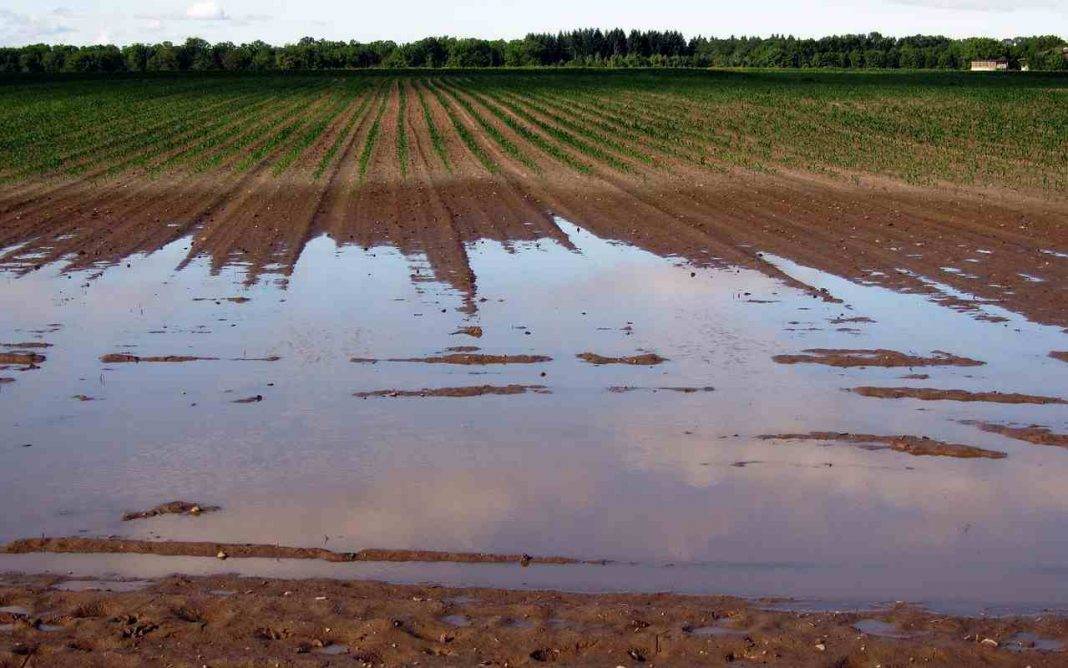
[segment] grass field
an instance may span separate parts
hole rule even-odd
[[[287,75],[191,75],[126,78],[23,79],[0,84],[0,179],[12,185],[42,176],[95,177],[142,171],[153,178],[177,172],[246,171],[262,166],[273,175],[327,179],[350,144],[358,143],[358,182],[364,182],[374,163],[402,181],[418,169],[445,176],[453,171],[448,145],[459,144],[488,172],[500,171],[502,157],[535,174],[546,169],[588,173],[642,174],[685,164],[721,171],[738,167],[759,171],[787,168],[819,172],[882,174],[915,183],[952,182],[1064,193],[1068,178],[1068,76],[1051,74],[978,75],[967,73],[725,72],[679,71],[524,71],[326,73]],[[430,148],[425,160],[413,147],[420,136]]]

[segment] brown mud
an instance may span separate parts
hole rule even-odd
[[[40,553],[62,553],[147,554],[166,556],[181,556],[233,558],[314,559],[332,562],[376,561],[381,562],[515,563],[525,566],[533,562],[553,564],[606,564],[605,560],[581,560],[558,556],[533,556],[525,554],[504,554],[473,552],[453,552],[421,550],[363,549],[356,552],[338,552],[325,549],[261,544],[243,544],[183,541],[150,541],[133,539],[76,537],[44,537],[17,540],[4,545],[0,552],[10,554]]]
[[[426,388],[418,390],[397,390],[397,389],[356,392],[353,396],[361,398],[380,397],[444,397],[465,398],[489,395],[517,395],[529,392],[544,394],[549,393],[549,389],[542,385],[525,385],[511,384],[504,386],[487,385],[438,388]]]
[[[148,510],[125,513],[122,518],[123,521],[129,521],[153,517],[170,514],[195,516],[205,513],[218,511],[221,507],[177,500],[165,503],[156,506]]]
[[[123,353],[114,353],[101,356],[100,361],[107,364],[124,363],[178,363],[196,361],[216,361],[220,358],[212,357],[189,356],[177,355],[151,356],[140,356]]]
[[[173,576],[129,588],[116,581],[112,591],[89,590],[62,576],[7,575],[0,578],[0,604],[19,607],[0,621],[11,620],[11,631],[0,632],[0,666],[18,668],[32,665],[107,666],[178,665],[201,666],[274,665],[450,665],[517,666],[553,663],[564,665],[723,666],[740,662],[782,666],[1031,666],[1038,668],[1063,665],[1064,652],[1029,650],[1030,638],[1040,638],[1061,648],[1068,639],[1068,619],[1054,615],[1035,617],[961,617],[933,614],[904,604],[868,612],[795,612],[765,609],[761,602],[721,596],[685,596],[669,594],[585,594],[388,584],[368,581],[282,580],[228,576],[202,577]],[[857,631],[872,620],[885,631],[881,634]]]
[[[575,355],[580,359],[588,363],[596,365],[621,364],[640,366],[647,366],[658,365],[669,360],[655,353],[645,353],[633,356],[613,357],[604,356],[590,352],[586,352]]]
[[[408,362],[432,364],[471,365],[522,364],[531,364],[549,362],[553,358],[543,355],[529,355],[525,354],[513,355],[503,355],[458,353],[434,356],[407,358],[390,358],[383,360],[364,358],[350,358],[353,363],[376,363],[380,361],[397,362]]]
[[[607,391],[614,393],[623,393],[639,391],[657,392],[662,391],[667,391],[688,394],[695,393],[710,392],[715,391],[715,388],[710,386],[700,387],[677,387],[667,386],[649,387],[627,386],[610,386]]]
[[[888,367],[947,366],[977,366],[985,364],[984,362],[954,355],[943,351],[933,351],[930,356],[918,356],[885,349],[816,349],[805,349],[802,354],[785,354],[773,356],[774,361],[781,364],[817,364],[836,367]]]
[[[5,353],[0,353],[0,364],[21,365],[29,366],[38,364],[45,361],[46,357],[40,354],[23,352],[9,352]]]
[[[1038,425],[1032,425],[1025,427],[1016,427],[1008,425],[972,420],[963,420],[962,423],[975,426],[984,431],[1039,445],[1048,445],[1068,448],[1068,434],[1053,433],[1049,427]]]
[[[1068,401],[1060,398],[1016,393],[988,392],[975,392],[957,389],[938,389],[930,388],[861,386],[848,389],[849,391],[866,397],[893,399],[909,398],[930,401],[944,400],[964,402],[982,402],[1008,404],[1066,404]]]
[[[765,440],[808,440],[847,443],[870,449],[888,449],[916,456],[941,456],[961,458],[978,458],[1001,459],[1006,457],[1006,453],[960,444],[948,443],[926,437],[902,435],[894,436],[830,432],[811,432],[804,434],[772,434],[758,436]]]
[[[1051,351],[1049,354],[1050,357],[1057,359],[1064,362],[1068,362],[1068,351]]]

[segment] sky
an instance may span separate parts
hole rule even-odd
[[[1006,37],[1039,34],[1068,35],[1068,0],[790,0],[655,0],[407,0],[403,2],[352,0],[57,0],[3,0],[0,4],[0,46],[15,46],[39,42],[76,44],[181,41],[193,35],[212,41],[246,42],[258,39],[280,45],[306,37],[366,41],[389,39],[402,42],[433,35],[515,38],[533,32],[589,27],[678,29],[688,36],[699,34],[710,36],[790,34],[802,37],[876,31],[885,35],[940,34],[953,37],[974,36]]]

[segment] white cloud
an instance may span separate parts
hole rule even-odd
[[[54,42],[56,37],[64,34],[74,32],[74,29],[52,18],[31,16],[0,8],[0,44],[15,45],[21,45],[39,42]]]
[[[185,18],[196,20],[204,20],[225,21],[230,19],[222,7],[213,1],[206,1],[193,3],[186,11]]]
[[[1042,8],[1052,8],[1058,5],[1059,0],[1021,0],[1011,3],[1006,3],[999,0],[893,0],[896,4],[953,11],[1009,12],[1025,9]]]

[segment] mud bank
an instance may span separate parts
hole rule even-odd
[[[418,390],[380,390],[354,393],[355,397],[363,398],[378,397],[444,397],[465,398],[489,395],[517,395],[529,392],[544,394],[549,393],[549,389],[542,385],[521,385],[513,384],[504,386],[495,386],[489,385],[437,388],[426,388]]]
[[[580,560],[557,556],[533,556],[525,554],[505,554],[416,550],[365,549],[354,552],[337,552],[326,549],[259,544],[242,544],[182,541],[152,541],[110,538],[66,537],[50,538],[19,539],[4,545],[1,551],[8,554],[19,554],[39,552],[72,553],[149,554],[168,556],[182,556],[236,558],[317,559],[330,562],[372,561],[379,562],[444,562],[467,563],[516,563],[525,566],[535,562],[551,564],[604,564],[604,560]]]
[[[585,352],[576,355],[576,357],[590,364],[597,365],[620,364],[639,366],[648,366],[659,365],[669,360],[655,353],[645,353],[633,356],[611,357],[589,352]]]
[[[11,629],[0,633],[0,661],[4,665],[189,665],[274,664],[319,666],[339,661],[378,665],[532,665],[549,662],[567,665],[718,665],[746,661],[785,666],[924,665],[1063,666],[1068,620],[1056,616],[971,618],[936,615],[903,605],[863,612],[795,612],[765,609],[760,602],[712,596],[586,594],[381,584],[376,582],[176,576],[124,587],[119,583],[72,581],[62,577],[13,575],[0,578],[0,603],[16,611],[0,618]]]
[[[1017,393],[987,392],[975,392],[957,389],[939,389],[929,388],[861,386],[848,389],[849,391],[867,397],[891,399],[909,398],[930,401],[946,400],[964,402],[982,402],[1006,404],[1064,404],[1068,402],[1061,398]]]
[[[162,515],[190,515],[195,516],[209,512],[214,512],[220,510],[220,506],[215,506],[184,501],[173,501],[164,503],[144,511],[134,511],[125,513],[122,518],[123,521],[131,521],[141,519],[145,519]]]
[[[1022,427],[986,422],[970,420],[965,420],[961,423],[975,426],[984,431],[1001,435],[1018,440],[1040,445],[1048,445],[1068,448],[1068,434],[1055,433],[1048,427],[1037,425]]]
[[[812,432],[804,434],[770,434],[758,436],[764,440],[802,440],[846,443],[870,449],[888,449],[916,456],[940,456],[962,458],[978,458],[1001,459],[1006,457],[1006,453],[960,444],[948,443],[925,437],[903,435],[899,436],[826,432]]]
[[[774,361],[781,364],[816,364],[837,367],[888,367],[947,366],[981,366],[984,362],[941,351],[934,351],[930,356],[918,356],[885,349],[828,349],[815,348],[803,350],[803,354],[785,354],[772,356]]]

